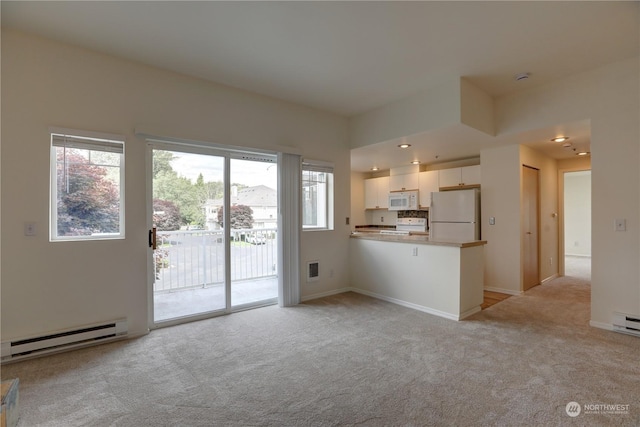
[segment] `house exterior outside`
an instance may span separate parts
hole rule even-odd
[[[254,222],[253,229],[277,228],[277,191],[264,185],[259,185],[238,190],[236,186],[231,187],[231,206],[243,205],[248,206],[252,209]],[[205,230],[217,230],[221,228],[218,222],[218,211],[223,207],[223,199],[208,199],[204,205],[205,213]]]

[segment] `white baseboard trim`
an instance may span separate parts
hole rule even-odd
[[[601,322],[590,320],[589,325],[593,327],[606,330],[613,331],[613,325]]]
[[[354,291],[354,288],[350,287],[343,287],[345,288],[341,288],[329,291],[313,294],[301,297],[301,302],[309,301],[312,300],[324,297],[338,294],[347,292]]]
[[[353,288],[352,291],[358,293],[402,306],[424,312],[451,320],[457,321],[463,319],[462,315],[460,316],[427,307],[386,296],[357,288]],[[478,307],[478,311],[481,309]]]
[[[565,256],[577,257],[582,258],[591,258],[591,255],[579,254],[575,254],[565,253]]]
[[[475,307],[460,314],[460,315],[458,320],[462,320],[472,315],[481,311],[482,310],[481,306],[477,306]]]
[[[309,301],[315,299],[347,292],[355,292],[402,306],[424,312],[434,315],[452,320],[459,321],[476,313],[481,311],[481,307],[477,306],[460,314],[459,316],[449,313],[427,307],[412,303],[375,293],[352,287],[345,287],[334,290],[305,296],[301,298],[301,302]]]
[[[542,280],[540,284],[544,284],[559,277],[559,276],[557,273],[553,275],[546,278],[547,279]]]
[[[484,287],[484,290],[494,292],[506,294],[511,295],[520,295],[524,292],[520,291],[507,289],[503,288],[493,287]]]

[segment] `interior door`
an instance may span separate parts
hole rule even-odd
[[[540,283],[539,274],[539,170],[534,168],[523,165],[522,170],[523,183],[522,230],[522,245],[523,253],[522,257],[523,273],[523,290],[526,290]]]

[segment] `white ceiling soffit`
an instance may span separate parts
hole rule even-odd
[[[429,165],[480,156],[481,149],[513,144],[521,144],[532,148],[551,158],[560,159],[574,158],[578,151],[590,151],[590,120],[581,120],[522,133],[493,137],[462,124],[452,126],[357,148],[351,150],[351,170],[361,172],[369,172],[374,166],[381,170],[387,170],[393,167],[406,166],[416,159],[423,165]],[[562,143],[551,142],[552,137],[569,136],[570,148],[565,148]],[[412,145],[404,150],[397,146],[404,143]]]
[[[348,116],[364,112],[421,91],[446,76],[462,76],[494,97],[559,78],[638,54],[638,2],[549,2],[545,1],[513,2],[209,2],[170,1],[128,2],[23,2],[1,1],[2,25],[80,46],[273,97]],[[529,71],[532,77],[526,82],[515,82],[513,75]]]

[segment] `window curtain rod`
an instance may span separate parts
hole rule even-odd
[[[248,146],[248,147],[216,143],[216,142],[170,136],[166,133],[151,129],[148,129],[142,126],[137,126],[134,131],[136,137],[152,142],[165,143],[171,143],[195,147],[211,148],[226,152],[232,155],[235,153],[254,153],[260,155],[273,156],[278,153],[295,154],[300,155],[300,150],[295,147],[276,145],[267,146],[263,148],[259,148]]]

